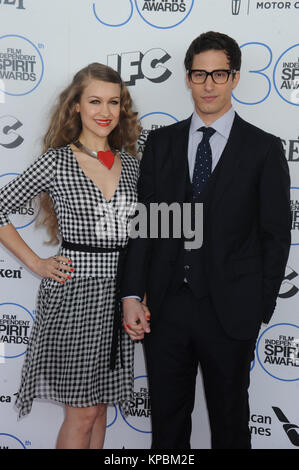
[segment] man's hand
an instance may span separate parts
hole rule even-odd
[[[144,338],[144,333],[150,333],[150,329],[148,321],[150,318],[150,314],[148,308],[137,299],[133,298],[124,298],[123,301],[123,325],[126,331],[129,335],[132,340],[140,340]]]

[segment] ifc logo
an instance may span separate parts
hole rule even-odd
[[[135,51],[122,52],[121,54],[111,54],[107,56],[107,65],[113,68],[120,74],[124,82],[128,86],[132,86],[136,84],[136,80],[145,78],[154,83],[161,83],[169,79],[172,73],[165,65],[171,58],[167,51],[160,48],[153,48],[145,52]]]
[[[194,5],[194,0],[134,0],[134,5],[132,0],[122,0],[122,3],[117,0],[98,0],[93,3],[93,11],[96,18],[103,25],[111,27],[120,27],[125,25],[132,19],[135,4],[136,9],[142,20],[152,27],[160,29],[171,29],[181,24],[190,14]]]
[[[7,149],[14,149],[21,145],[24,141],[24,138],[19,134],[16,131],[23,126],[23,123],[19,121],[19,119],[13,116],[9,115],[0,116],[0,145]]]

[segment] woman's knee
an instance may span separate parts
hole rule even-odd
[[[100,411],[98,405],[93,407],[81,408],[77,408],[67,407],[66,412],[66,420],[70,425],[84,433],[87,433],[91,431],[94,424],[98,416]]]
[[[107,404],[99,404],[97,408],[98,408],[97,417],[102,417],[106,416],[107,412]]]

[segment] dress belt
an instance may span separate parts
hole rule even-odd
[[[77,243],[69,242],[64,239],[63,238],[61,247],[68,249],[76,251],[80,251],[94,253],[103,253],[116,252],[120,252],[126,248],[119,246],[112,248],[106,248]]]
[[[75,251],[94,253],[102,253],[119,252],[116,279],[116,289],[114,309],[113,332],[110,356],[110,369],[115,370],[117,352],[118,340],[119,338],[121,368],[125,367],[124,366],[122,344],[122,313],[120,293],[120,286],[122,273],[126,252],[126,247],[119,246],[112,248],[106,248],[70,242],[63,239],[62,242],[61,247]]]

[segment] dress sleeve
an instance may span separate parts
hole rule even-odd
[[[0,189],[0,227],[11,223],[8,214],[14,210],[19,208],[25,203],[31,200],[37,195],[42,192],[49,192],[56,174],[56,156],[55,151],[51,149],[41,156],[20,175]]]

